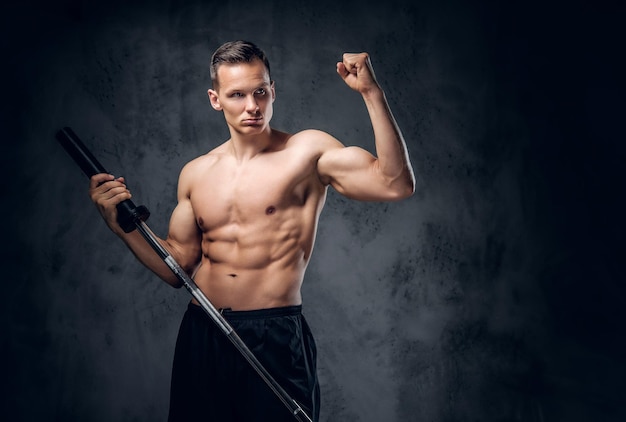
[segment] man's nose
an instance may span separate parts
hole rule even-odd
[[[253,96],[249,96],[246,100],[246,111],[251,112],[256,112],[259,108],[258,104],[255,97]]]

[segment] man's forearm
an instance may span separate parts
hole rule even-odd
[[[120,237],[135,256],[142,264],[153,272],[160,278],[172,286],[177,288],[182,286],[182,282],[176,277],[167,265],[152,248],[138,231],[135,230],[130,233],[115,233]],[[165,241],[158,239],[163,247],[169,250]]]
[[[375,138],[376,152],[379,170],[381,174],[394,188],[413,193],[415,186],[415,180],[405,141],[392,113],[383,91],[379,89],[362,95],[371,120]]]

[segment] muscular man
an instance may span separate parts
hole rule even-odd
[[[230,138],[215,149],[185,165],[179,176],[178,203],[171,216],[167,237],[160,241],[218,309],[224,309],[224,316],[281,386],[317,421],[319,413],[319,390],[315,368],[315,344],[300,310],[303,277],[312,252],[318,220],[329,185],[348,198],[371,201],[394,201],[409,197],[414,192],[414,178],[405,143],[375,76],[367,53],[344,54],[342,62],[337,63],[337,72],[349,87],[361,94],[368,110],[375,137],[376,156],[358,147],[346,147],[329,134],[316,130],[306,130],[291,135],[270,127],[276,93],[265,53],[252,43],[237,41],[224,44],[213,54],[211,66],[212,89],[207,90],[212,108],[223,113],[230,132]],[[293,417],[257,376],[203,312],[193,299],[181,324],[173,365],[170,420],[253,420],[290,421]],[[115,205],[131,197],[123,179],[100,173],[91,179],[90,194],[108,225],[128,246],[143,264],[174,287],[181,287],[179,281],[136,231],[126,235],[118,225]]]

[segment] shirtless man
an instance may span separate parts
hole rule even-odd
[[[293,134],[281,133],[270,126],[276,94],[266,55],[252,43],[237,41],[224,44],[213,54],[211,68],[212,89],[208,90],[211,107],[223,113],[230,132],[230,139],[208,153],[186,164],[179,175],[178,202],[171,216],[167,237],[160,241],[218,309],[226,309],[224,316],[284,389],[316,420],[319,416],[319,393],[315,368],[315,344],[300,311],[302,282],[313,248],[318,220],[329,185],[348,198],[369,201],[394,201],[409,197],[414,192],[414,178],[405,143],[375,76],[367,53],[344,54],[342,62],[337,63],[337,72],[349,87],[361,94],[368,110],[375,136],[376,156],[358,147],[346,147],[329,134],[316,130],[307,130]],[[199,417],[205,420],[294,420],[286,409],[254,373],[247,374],[246,363],[230,362],[241,358],[193,300],[183,320],[175,352],[170,409],[170,421]],[[111,230],[123,240],[143,264],[172,286],[180,287],[181,283],[136,231],[127,234],[118,226],[115,204],[132,197],[123,180],[104,173],[91,177],[90,195]]]

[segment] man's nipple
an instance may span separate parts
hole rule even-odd
[[[276,211],[276,210],[275,206],[270,206],[268,207],[267,207],[265,212],[267,215],[271,215],[275,213]]]

